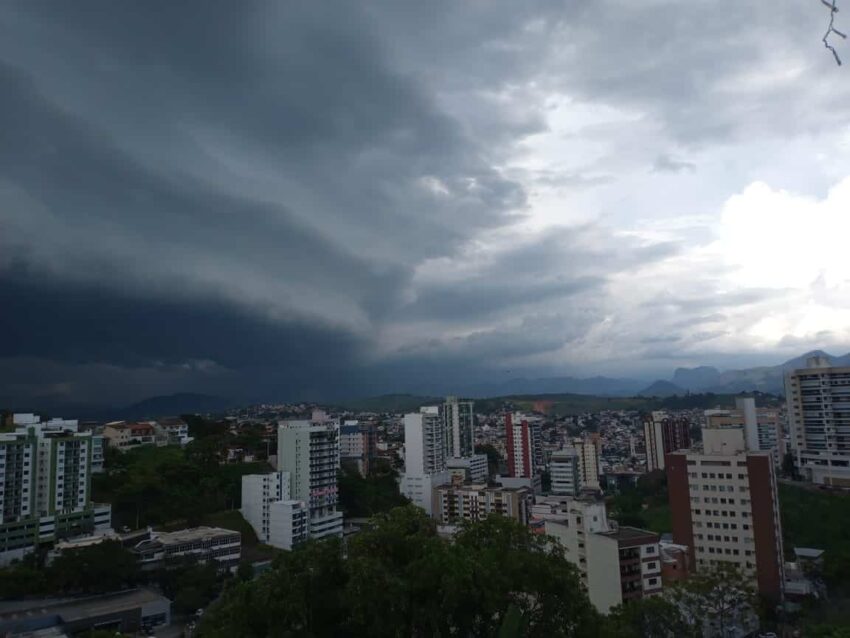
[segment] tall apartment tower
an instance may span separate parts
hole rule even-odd
[[[404,433],[405,471],[401,478],[400,485],[400,492],[430,515],[433,510],[433,488],[451,481],[447,467],[445,420],[439,406],[425,406],[417,413],[409,413],[404,416]]]
[[[278,427],[278,470],[290,473],[290,491],[291,499],[304,502],[309,510],[309,535],[313,538],[321,538],[332,535],[341,536],[343,528],[343,514],[336,509],[338,500],[337,471],[339,464],[339,426],[336,422],[314,415],[314,420],[284,421]]]
[[[364,422],[356,420],[347,420],[340,427],[340,462],[351,467],[356,467],[358,472],[364,477],[368,474],[372,463],[377,455],[377,428],[374,422]]]
[[[691,565],[698,570],[726,564],[734,565],[753,582],[760,594],[775,601],[781,600],[783,594],[784,572],[782,536],[775,469],[771,453],[747,449],[744,427],[736,425],[706,425],[702,431],[703,438],[702,449],[682,450],[668,454],[666,468],[672,519],[673,542],[689,548]]]
[[[448,396],[443,406],[443,415],[446,441],[445,445],[447,457],[452,458],[470,457],[474,452],[474,424],[475,420],[474,409],[474,402],[461,400],[454,396]]]
[[[783,436],[782,417],[780,410],[773,408],[756,407],[754,398],[738,397],[736,401],[736,410],[705,410],[706,423],[710,426],[739,426],[744,428],[747,449],[753,451],[764,451],[771,452],[776,465],[780,464],[785,453]]]
[[[795,454],[798,467],[804,476],[815,483],[848,487],[850,483],[850,367],[832,367],[826,357],[810,357],[805,368],[792,371],[786,378],[786,393],[788,420],[790,432],[790,443]]]
[[[290,486],[291,474],[280,471],[264,474],[246,475],[242,476],[242,500],[241,513],[257,534],[258,539],[267,544],[281,549],[290,550],[310,538],[310,522],[309,511],[305,501],[292,499]]]
[[[581,461],[578,450],[572,446],[552,453],[550,460],[551,493],[560,496],[577,496],[580,492],[582,487],[581,472]]]
[[[539,423],[519,413],[505,413],[506,445],[507,449],[508,473],[510,477],[519,478],[533,478],[536,469],[542,465],[542,449],[540,427]]]
[[[21,557],[34,550],[38,545],[69,537],[89,533],[96,529],[108,529],[111,524],[111,507],[107,505],[96,505],[91,502],[91,468],[94,449],[92,432],[77,432],[77,421],[54,420],[42,423],[36,414],[14,414],[15,432],[0,434],[0,565]]]
[[[600,485],[599,478],[601,463],[600,464],[601,448],[601,438],[598,433],[587,433],[581,437],[574,438],[572,444],[577,451],[579,456],[579,465],[581,485],[581,489],[600,490]]]
[[[654,411],[644,416],[643,422],[644,428],[644,438],[646,454],[646,466],[647,472],[665,469],[665,455],[676,450],[685,449],[691,447],[690,430],[690,424],[687,419],[670,417],[665,411]]]

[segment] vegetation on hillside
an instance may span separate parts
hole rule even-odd
[[[175,520],[186,521],[190,526],[202,523],[205,516],[222,510],[239,509],[241,498],[241,478],[244,474],[264,472],[270,469],[266,462],[220,464],[222,448],[216,437],[207,437],[192,442],[184,449],[174,446],[161,447],[143,446],[123,453],[107,449],[106,472],[92,477],[93,501],[112,503],[113,526],[118,529],[127,526],[134,529],[148,525],[161,525]]]
[[[635,486],[623,490],[611,498],[608,504],[610,516],[616,520],[621,525],[636,527],[660,533],[672,532],[666,474],[662,471],[655,471],[639,477]]]

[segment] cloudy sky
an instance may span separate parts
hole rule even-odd
[[[9,0],[0,11],[0,397],[56,396],[81,401],[124,402],[159,393],[202,391],[242,397],[311,398],[407,390],[510,376],[668,377],[676,366],[710,364],[725,368],[777,363],[811,348],[850,351],[850,66],[838,67],[820,42],[829,14],[816,0],[645,0],[357,2]],[[840,43],[839,52],[850,64],[850,46]]]

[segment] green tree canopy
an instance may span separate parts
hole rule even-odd
[[[418,509],[408,505],[374,517],[370,527],[351,539],[345,551],[337,539],[312,542],[278,557],[273,569],[253,581],[234,584],[206,614],[198,632],[201,637],[340,636],[408,637],[413,636],[483,636],[514,635],[520,627],[523,636],[601,636],[599,618],[582,590],[576,571],[557,548],[509,519],[494,517],[463,528],[452,543],[437,537],[433,522]]]

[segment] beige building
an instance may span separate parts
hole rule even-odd
[[[608,613],[611,608],[625,601],[661,593],[661,564],[658,534],[630,527],[622,527],[607,519],[607,512],[604,501],[587,498],[567,500],[561,508],[560,516],[547,514],[545,518],[545,533],[558,541],[564,549],[565,557],[578,568],[581,580],[587,591],[591,602],[601,613]]]
[[[591,433],[584,436],[573,439],[572,446],[578,453],[581,489],[600,490],[599,476],[601,467],[600,462],[601,449],[602,445],[601,438],[598,433]]]
[[[153,445],[157,444],[157,432],[154,424],[146,422],[138,423],[131,423],[121,421],[108,423],[104,426],[103,437],[108,443],[110,447],[123,451],[144,445]]]
[[[807,362],[807,368],[794,370],[786,378],[786,396],[791,447],[795,454],[798,468],[807,479],[819,484],[850,486],[850,367],[832,367],[824,357],[811,357]]]
[[[529,488],[516,488],[488,487],[485,483],[475,485],[443,485],[434,489],[433,517],[441,524],[446,525],[459,523],[464,521],[473,522],[481,520],[492,513],[511,518],[525,526],[529,523],[533,501],[533,494]]]

